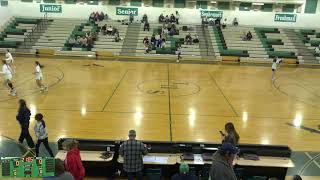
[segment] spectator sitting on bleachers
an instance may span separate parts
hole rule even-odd
[[[159,21],[160,22],[164,22],[165,18],[163,14],[161,13],[158,19]]]
[[[149,45],[149,40],[147,36],[143,39],[143,44],[145,45]]]
[[[84,42],[83,38],[80,36],[77,37],[77,42],[76,47],[82,47]]]
[[[175,15],[176,19],[176,23],[179,24],[180,14],[179,15],[178,11],[176,11],[176,17]]]
[[[101,31],[100,31],[102,35],[106,35],[107,33],[106,29],[107,31],[107,24],[105,24],[105,25],[101,27]]]
[[[144,31],[147,30],[149,31],[150,29],[150,25],[148,21],[145,21],[144,26]]]
[[[111,26],[110,25],[107,29],[107,35],[112,35],[113,29],[115,29]]]
[[[169,32],[167,28],[163,27],[162,29],[162,33],[165,38],[167,38]]]
[[[159,47],[164,48],[166,47],[166,42],[165,38],[162,38],[161,42],[161,46]]]
[[[76,45],[76,41],[74,37],[70,37],[68,43],[71,47],[75,46]]]
[[[221,24],[221,18],[219,16],[215,21],[215,25],[218,26],[222,25]]]
[[[233,169],[233,162],[236,157],[238,153],[238,149],[233,145],[231,143],[225,142],[224,142],[219,149],[213,156],[212,167],[211,165],[210,174],[210,179],[213,180],[237,180],[237,178]]]
[[[117,42],[121,41],[122,39],[119,34],[118,32],[115,33],[115,37],[114,41]]]
[[[190,173],[189,172],[189,168],[188,164],[185,163],[181,163],[179,167],[179,173],[174,174],[171,178],[171,180],[195,180],[197,179],[195,175]]]
[[[223,29],[226,28],[227,23],[227,19],[225,18],[222,24],[222,27]]]
[[[206,16],[203,16],[202,19],[202,25],[207,26],[208,24],[208,20]]]
[[[169,23],[169,16],[167,14],[165,17],[165,23]]]
[[[117,33],[119,33],[117,28],[113,27],[111,34],[112,36],[116,34]]]
[[[238,26],[239,23],[238,22],[237,18],[234,18],[233,23],[234,26]]]
[[[175,17],[172,13],[170,17],[170,22],[173,23],[177,22],[176,21]]]
[[[318,45],[315,49],[315,56],[320,56],[320,49]]]
[[[146,14],[144,14],[141,21],[143,23],[148,22],[148,18]]]
[[[186,34],[185,41],[187,45],[189,44],[192,45],[192,38],[190,32],[187,36]]]
[[[252,39],[252,35],[250,31],[246,32],[248,33],[244,33],[243,37],[242,35],[242,40],[245,41],[250,41]]]
[[[193,43],[199,43],[199,39],[197,34],[194,35]]]
[[[92,12],[89,17],[89,21],[92,22],[96,21],[95,20],[95,14],[96,13]]]
[[[100,12],[98,19],[99,21],[103,21],[105,18],[105,16],[103,12]]]
[[[156,46],[156,41],[155,34],[153,34],[150,41],[151,41],[151,45]]]

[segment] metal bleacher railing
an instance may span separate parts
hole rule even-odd
[[[39,22],[40,23],[35,24],[32,29],[31,32],[28,33],[25,37],[24,41],[23,45],[24,43],[24,48],[27,48],[30,44],[34,43],[37,38],[38,33],[41,32],[47,27],[48,23],[48,16],[46,12],[43,17],[42,16]]]

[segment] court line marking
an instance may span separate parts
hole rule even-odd
[[[276,79],[276,80],[272,82],[273,87],[279,92],[284,95],[288,97],[289,98],[293,98],[294,100],[302,103],[318,110],[320,108],[316,105],[310,104],[311,103],[304,101],[306,100],[299,99],[299,97],[293,96],[284,91],[285,90],[280,89],[280,85],[276,86],[276,83],[275,83],[279,78]]]
[[[305,154],[309,159],[302,167],[299,171],[298,174],[301,175],[305,172],[306,169],[313,163],[320,168],[319,164],[315,161],[314,160],[318,158],[319,156],[320,158],[320,154],[318,154],[314,157],[310,157],[312,156],[306,152],[305,153]]]
[[[229,105],[231,109],[237,118],[238,116],[239,118],[239,115],[229,100],[223,92],[221,88],[220,88],[212,74],[209,72],[208,73],[211,79],[222,95],[226,101]]]
[[[171,89],[169,88],[167,88],[168,90],[167,89],[168,95],[168,108],[169,112],[168,110],[169,114],[169,125],[170,139],[171,143],[173,139],[172,128],[172,124],[171,109]],[[169,87],[170,85],[170,71],[169,64],[167,64],[167,86]]]
[[[19,95],[19,94],[18,92],[17,96],[8,98],[6,99],[0,100],[0,104],[1,102],[5,102],[16,99],[23,97],[28,97],[26,96],[34,95],[40,93],[38,94],[42,94],[46,95],[46,93],[41,93],[41,92],[37,90],[37,91],[32,92],[27,94]],[[59,84],[64,78],[64,73],[59,67],[55,67],[59,72],[60,70],[61,76],[61,77],[56,76],[52,76],[58,79],[59,80],[54,83],[49,85],[49,87],[50,89],[55,86]]]
[[[105,109],[111,100],[115,93],[119,87],[122,81],[125,77],[127,74],[129,70],[127,69],[124,74],[123,74],[121,78],[117,84],[111,95],[111,97],[110,95],[103,107],[101,111],[102,112],[104,112]]]

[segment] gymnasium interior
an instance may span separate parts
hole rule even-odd
[[[16,118],[19,106],[18,99],[24,99],[31,112],[29,130],[33,140],[37,139],[33,129],[37,112],[43,114],[48,134],[49,145],[55,157],[63,160],[66,155],[62,142],[72,139],[78,140],[81,159],[86,172],[84,180],[128,179],[122,168],[123,160],[118,152],[119,144],[127,140],[129,130],[136,130],[137,138],[149,146],[149,153],[144,158],[144,179],[156,180],[169,179],[179,171],[179,165],[185,163],[189,165],[190,171],[197,179],[208,180],[212,161],[204,159],[204,154],[214,154],[221,146],[221,133],[225,131],[225,123],[232,122],[240,137],[238,147],[240,151],[234,169],[237,179],[248,180],[268,180],[274,178],[281,180],[290,180],[297,174],[304,180],[320,180],[320,80],[320,22],[320,1],[316,0],[0,0],[0,55],[4,61],[8,51],[13,55],[15,71],[11,80],[17,92],[16,96],[8,95],[5,79],[1,77],[0,98],[0,160],[10,157],[20,158],[35,157],[35,151],[29,148],[27,142],[19,143],[20,126]],[[48,88],[47,92],[40,91],[36,84],[34,76],[34,61],[42,63],[43,82]],[[1,164],[0,179],[32,179],[28,176],[20,177],[6,172]],[[42,144],[39,156],[45,158],[50,156]],[[273,79],[273,63],[276,58],[280,59]],[[192,155],[190,159],[182,157]]]

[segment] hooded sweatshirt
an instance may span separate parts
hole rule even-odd
[[[65,160],[65,167],[66,171],[69,171],[73,176],[75,180],[81,180],[84,178],[85,174],[85,170],[82,163],[80,155],[80,152],[78,148],[74,148],[67,152],[67,154]]]
[[[212,165],[210,171],[210,176],[211,180],[237,180],[237,178],[233,170],[233,167],[230,165],[228,163],[222,155],[217,151],[213,156],[213,160]]]

